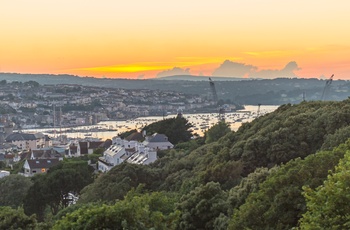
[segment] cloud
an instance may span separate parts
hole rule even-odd
[[[249,77],[254,78],[260,78],[269,79],[287,77],[297,77],[297,75],[293,72],[301,69],[295,61],[291,61],[282,69],[278,70],[278,69],[271,70],[271,69],[257,71],[250,74]]]
[[[259,69],[255,66],[251,65],[247,65],[243,63],[233,62],[229,60],[225,60],[217,69],[216,68],[212,74],[212,76],[231,77],[243,77],[248,74]]]
[[[190,75],[190,70],[189,68],[183,69],[179,67],[175,67],[172,69],[166,70],[158,73],[157,76],[158,78],[162,77],[178,75]]]
[[[298,77],[294,72],[300,70],[298,64],[294,61],[289,62],[283,69],[266,69],[258,70],[258,67],[251,65],[243,63],[233,62],[229,60],[225,60],[212,74],[212,76],[231,77],[257,78],[271,79],[275,78],[290,77]]]
[[[144,79],[145,78],[145,74],[140,74],[142,75],[137,76],[137,79]]]
[[[323,73],[319,78],[320,80],[324,80],[327,79],[325,75]]]

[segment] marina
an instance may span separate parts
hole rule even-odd
[[[110,139],[119,134],[134,129],[140,130],[144,127],[159,120],[176,117],[178,114],[171,114],[166,116],[157,116],[141,117],[134,119],[119,121],[102,121],[95,125],[81,126],[65,128],[56,127],[52,128],[28,129],[22,130],[23,132],[32,133],[40,132],[47,135],[51,138],[57,138],[61,136],[64,136],[68,138],[87,139],[96,139],[103,140]],[[276,105],[263,105],[259,106],[251,105],[246,105],[244,110],[241,110],[233,112],[225,113],[225,122],[229,124],[231,129],[235,131],[240,127],[242,123],[251,121],[257,117],[273,111],[279,107]],[[203,133],[219,121],[219,113],[208,113],[188,114],[184,113],[183,117],[187,119],[193,126],[191,129],[192,133],[201,136],[205,134]]]

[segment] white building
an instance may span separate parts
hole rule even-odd
[[[158,150],[163,150],[170,149],[174,147],[174,145],[168,141],[168,137],[165,135],[156,133],[151,136],[147,136],[144,142],[143,142],[146,147],[152,148]]]
[[[149,140],[142,143],[134,140],[128,140],[128,138],[123,140],[118,137],[113,139],[113,143],[104,153],[103,157],[100,157],[98,163],[98,167],[100,171],[105,172],[109,171],[113,167],[120,164],[125,161],[129,163],[140,164],[146,165],[152,163],[157,160],[157,150],[164,149],[168,149],[173,148],[173,145],[168,141],[166,136],[162,134],[156,134],[147,139]]]
[[[125,160],[122,158],[125,154],[125,152],[126,152],[124,147],[116,145],[111,145],[104,153],[103,157],[100,157],[98,163],[98,167],[100,171],[104,172],[108,171],[113,167],[123,162]]]
[[[0,170],[0,178],[2,178],[10,175],[10,172],[8,171]]]

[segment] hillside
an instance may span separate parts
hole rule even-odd
[[[60,211],[51,223],[54,229],[112,228],[147,229],[152,228],[161,229],[289,229],[299,226],[299,221],[305,226],[311,226],[315,217],[309,210],[316,208],[313,197],[322,197],[324,193],[319,187],[328,180],[328,173],[333,170],[350,149],[350,99],[338,102],[305,102],[295,105],[287,104],[279,107],[275,112],[259,117],[252,122],[243,124],[237,132],[230,132],[216,141],[206,144],[204,138],[178,144],[176,149],[160,152],[160,159],[148,166],[124,163],[115,167],[107,173],[99,175],[94,181],[81,190],[78,203]],[[39,210],[34,203],[25,203],[24,210],[28,215],[37,212],[27,210]],[[343,164],[336,168],[338,174],[343,173],[346,178],[350,176],[349,172],[340,170],[348,166]],[[47,181],[44,176],[33,181],[36,188]],[[350,216],[345,206],[340,215]],[[67,175],[68,171],[60,173],[56,171],[53,175]],[[334,193],[334,200],[342,200]],[[341,220],[336,219],[337,224],[342,224]],[[335,177],[332,181],[341,179]],[[306,212],[305,219],[301,219]]]
[[[251,210],[256,212],[254,205],[243,202],[240,194],[244,194],[247,198],[249,193],[255,191],[246,183],[257,183],[256,178],[262,180],[271,174],[270,179],[265,182],[268,190],[272,185],[277,197],[279,193],[282,200],[278,207],[282,208],[285,203],[294,203],[286,215],[286,221],[278,224],[290,227],[297,224],[297,220],[305,209],[305,202],[302,196],[302,186],[309,184],[314,188],[320,185],[326,179],[328,171],[334,168],[338,161],[344,154],[349,145],[333,152],[327,151],[346,141],[350,136],[350,100],[339,102],[310,102],[297,105],[284,105],[274,112],[259,118],[252,122],[245,124],[236,132],[231,132],[217,142],[201,146],[193,151],[179,150],[173,150],[149,167],[134,165],[123,165],[115,168],[106,175],[99,178],[83,190],[80,202],[87,203],[101,199],[108,200],[122,199],[130,188],[143,184],[145,191],[159,191],[176,193],[182,202],[188,199],[193,199],[202,192],[213,189],[222,195],[220,202],[229,202],[218,210],[217,216],[210,217],[207,221],[228,223],[234,208],[238,208],[239,203],[243,204]],[[188,220],[184,213],[196,208],[195,203],[190,207],[188,203],[178,203],[182,215],[179,221],[188,224],[194,224],[192,219]],[[291,196],[291,200],[285,200],[285,194],[284,189],[290,189],[295,195]],[[276,223],[269,217],[270,228],[274,228]],[[274,216],[279,215],[281,211],[276,210]],[[215,223],[211,223],[210,228],[202,227],[211,230]],[[265,204],[273,201],[265,198]],[[249,218],[256,213],[245,214]],[[292,173],[295,169],[299,172],[297,175]],[[240,220],[244,218],[237,212]],[[263,190],[259,192],[264,194],[268,191]],[[237,226],[234,221],[231,226]],[[193,229],[188,226],[183,229]],[[299,177],[304,179],[295,181]],[[303,168],[301,172],[299,168]]]

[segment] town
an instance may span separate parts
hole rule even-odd
[[[179,110],[185,110],[189,112],[207,108],[212,109],[213,105],[210,96],[206,97],[169,91],[149,90],[136,89],[138,90],[86,86],[65,84],[59,85],[41,85],[34,81],[23,82],[7,82],[4,80],[0,82],[0,105],[1,123],[12,121],[15,129],[40,128],[57,126],[64,127],[69,127],[83,125],[92,125],[105,120],[112,120],[129,119],[143,116],[162,115],[169,113],[175,113]]]
[[[215,108],[210,96],[206,97],[169,91],[142,89],[137,90],[86,86],[73,84],[41,85],[34,81],[22,82],[1,80],[0,85],[0,168],[14,170],[17,166],[17,172],[25,176],[32,176],[39,173],[44,173],[50,168],[65,158],[87,156],[97,150],[100,155],[90,164],[97,170],[104,171],[124,160],[131,162],[138,163],[142,161],[131,161],[137,156],[143,158],[142,163],[147,164],[157,160],[157,150],[163,149],[163,142],[169,143],[166,148],[172,148],[173,144],[167,141],[167,137],[163,134],[141,137],[149,141],[144,144],[129,137],[123,141],[117,136],[111,140],[102,140],[98,138],[87,137],[83,139],[77,138],[68,138],[63,135],[58,136],[54,135],[49,136],[40,132],[27,132],[31,128],[69,128],[96,124],[102,121],[117,120],[123,120],[152,115],[165,116],[170,113],[175,114],[182,110],[191,111],[211,109]],[[107,156],[112,153],[108,149],[112,146],[118,146],[118,151],[128,153],[122,158],[115,159]],[[8,171],[2,171],[1,175],[9,175]],[[155,140],[161,143],[154,145]],[[99,166],[95,163],[99,161]],[[100,157],[105,151],[104,156]]]

